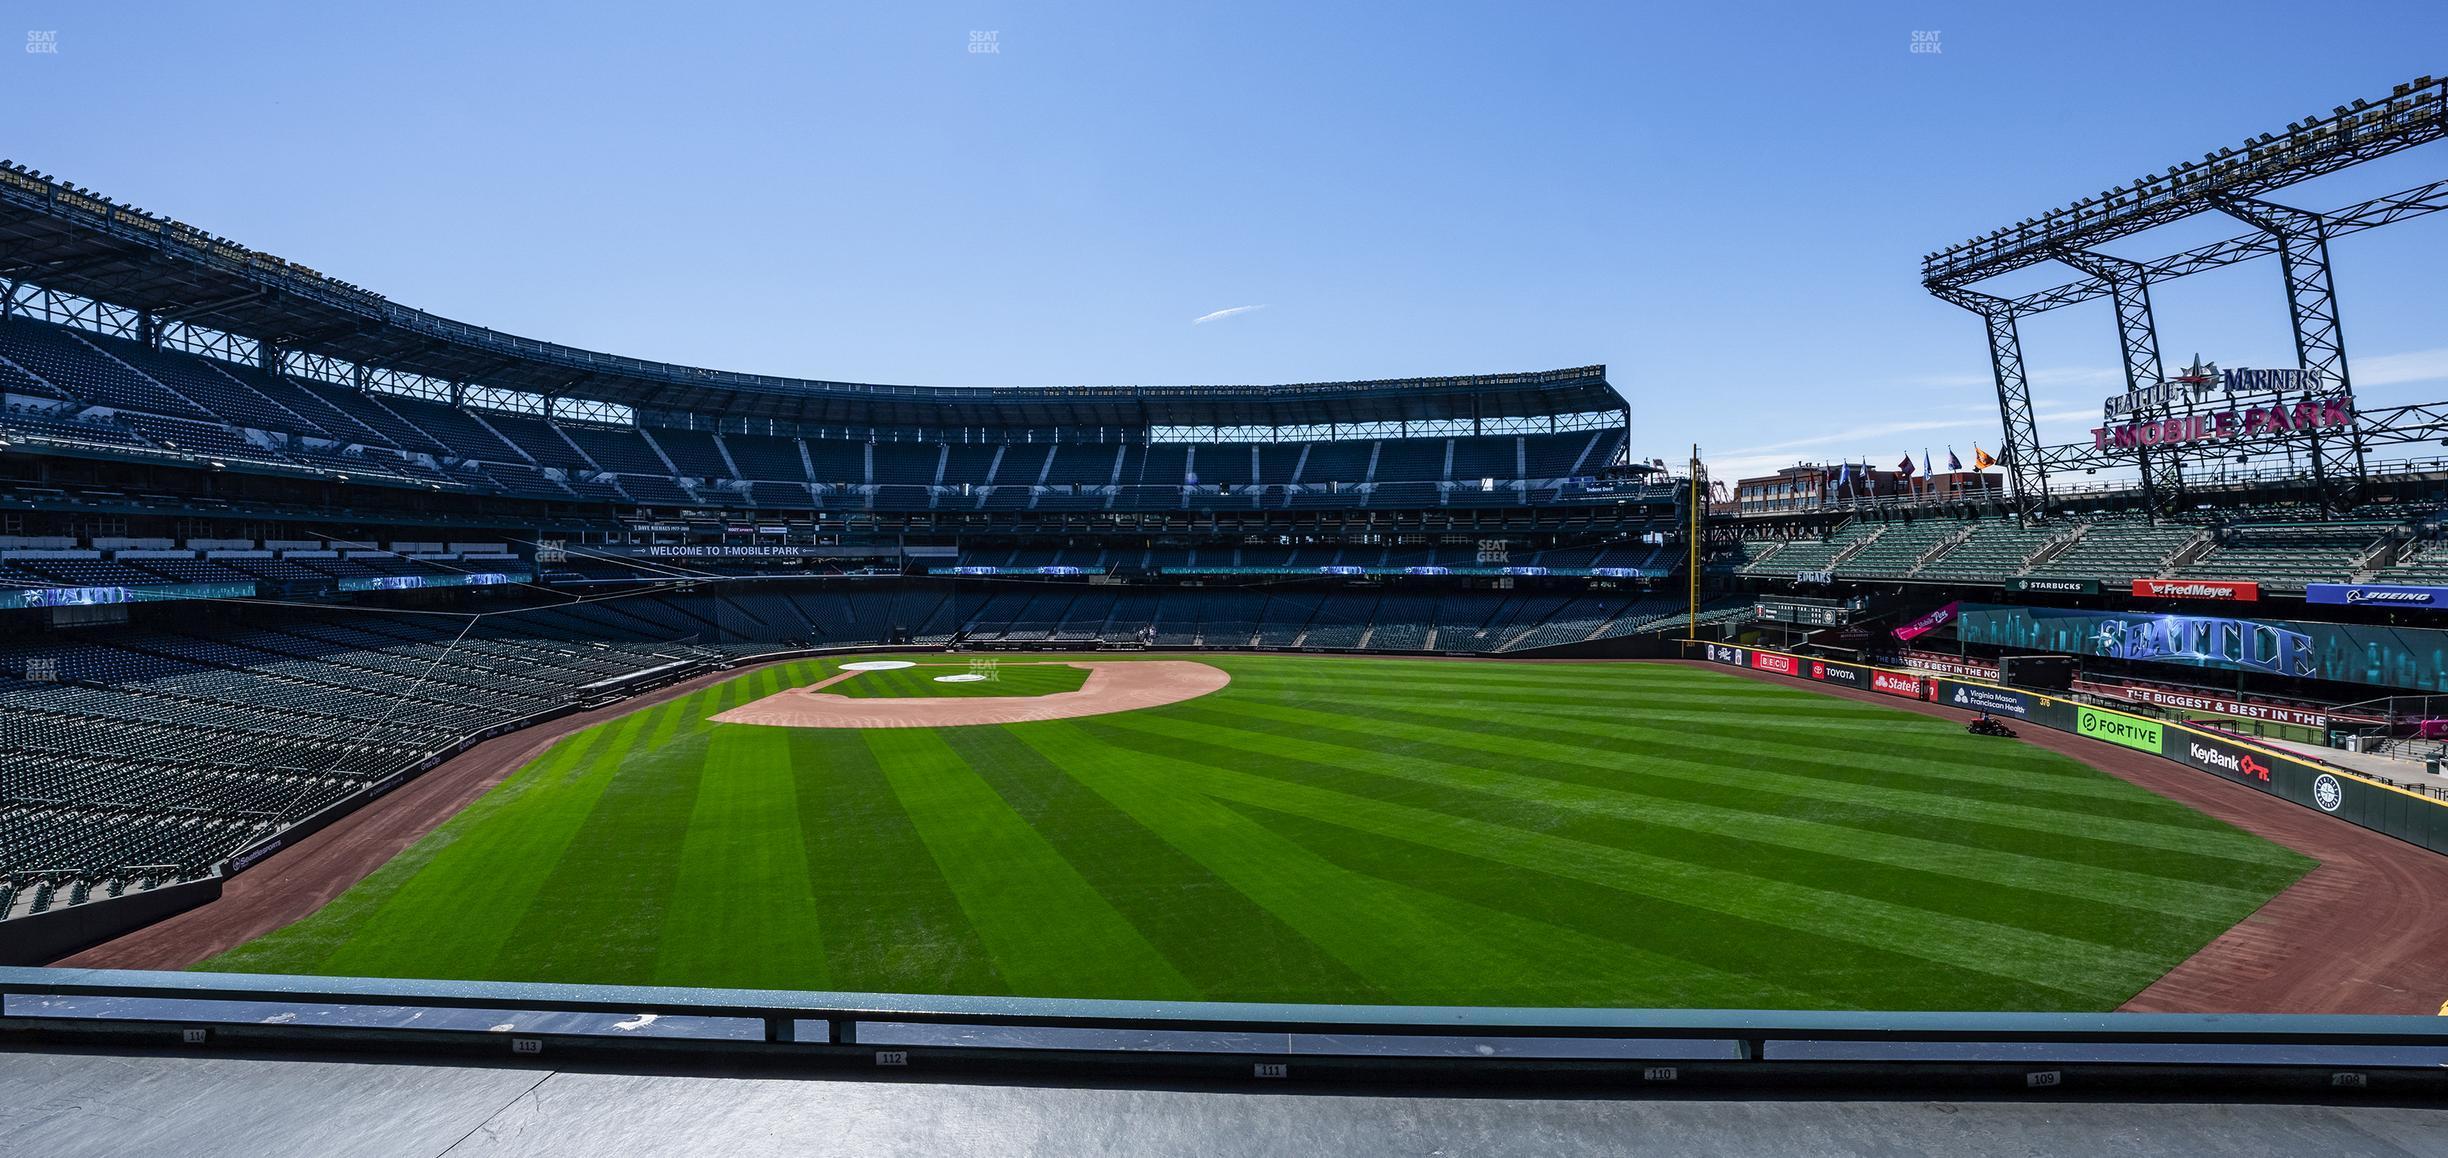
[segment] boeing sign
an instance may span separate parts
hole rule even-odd
[[[2313,583],[2307,586],[2306,599],[2307,603],[2425,610],[2436,610],[2448,605],[2448,587],[2411,585]]]

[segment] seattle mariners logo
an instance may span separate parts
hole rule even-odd
[[[2324,773],[2316,777],[2313,787],[2314,804],[2324,812],[2335,812],[2342,804],[2343,795],[2341,783],[2332,775]]]

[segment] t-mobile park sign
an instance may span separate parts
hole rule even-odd
[[[2290,405],[2285,403],[2107,425],[2092,429],[2096,449],[2130,449],[2233,440],[2271,439],[2301,432],[2352,428],[2355,418],[2350,397],[2335,396],[2323,399],[2307,399]]]

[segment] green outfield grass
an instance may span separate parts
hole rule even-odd
[[[1208,659],[1234,682],[1206,698],[1134,713],[1006,726],[852,731],[709,724],[707,715],[833,673],[836,660],[773,666],[572,735],[401,856],[303,922],[205,962],[206,969],[390,976],[1137,998],[1540,1005],[2107,1010],[2131,996],[2312,867],[2304,858],[2076,763],[2020,743],[1967,736],[1959,725],[1695,667],[1632,663],[1566,665],[1239,656]]]
[[[929,658],[910,668],[862,672],[824,690],[854,698],[978,697],[1036,696],[1080,690],[1088,671],[1066,664],[1028,661],[996,660],[987,671],[991,678],[973,682],[937,683],[938,676],[969,674],[972,668],[966,661]]]

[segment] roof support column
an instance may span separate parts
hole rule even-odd
[[[2018,522],[2028,526],[2041,516],[2047,503],[2047,476],[2041,453],[2013,309],[2009,303],[1993,296],[1950,287],[1932,289],[1935,295],[1984,318],[2002,426],[2001,464],[2006,465]]]
[[[2327,249],[2327,220],[2318,213],[2249,198],[2217,197],[2212,200],[2221,211],[2263,231],[2277,243],[2299,365],[2322,389],[2344,400],[2351,415],[2353,396]],[[2316,429],[2310,438],[2314,481],[2325,509],[2341,511],[2355,506],[2364,488],[2366,439],[2355,422],[2340,437],[2327,437]]]
[[[2128,394],[2160,385],[2165,379],[2149,298],[2146,267],[2133,261],[2089,251],[2061,248],[2055,254],[2059,261],[2103,281],[2110,289],[2116,316]],[[2180,501],[2183,489],[2180,456],[2169,454],[2167,479],[2159,478],[2150,448],[2140,447],[2137,456],[2145,510],[2154,515]]]

